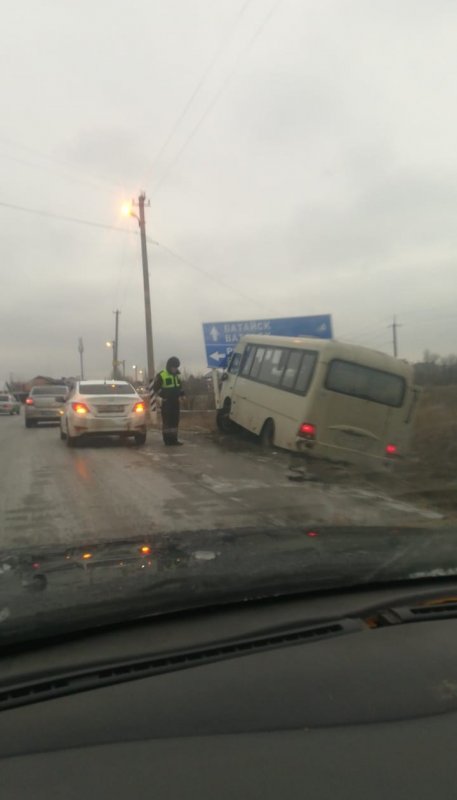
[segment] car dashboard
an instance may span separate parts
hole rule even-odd
[[[338,598],[339,622],[328,622],[331,610],[335,613],[335,597],[256,603],[147,620],[121,628],[90,633],[28,651],[24,649],[11,653],[1,670],[0,757],[2,800],[27,796],[36,798],[96,796],[100,798],[320,798],[407,798],[454,797],[457,774],[453,742],[457,718],[457,618],[442,618],[420,623],[374,627],[356,615],[356,606],[386,602],[383,592],[354,595],[345,593]]]

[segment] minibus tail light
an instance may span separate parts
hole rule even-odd
[[[314,440],[316,437],[316,426],[311,423],[305,422],[301,424],[298,433],[298,435],[302,438],[309,440]]]

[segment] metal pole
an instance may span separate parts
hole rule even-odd
[[[115,344],[114,340],[110,340],[112,341],[106,342],[106,346],[112,350],[111,363],[111,379],[114,379],[114,370],[115,366],[114,353]]]
[[[397,329],[403,326],[396,322],[396,314],[393,318],[393,323],[388,327],[392,327],[393,339],[393,354],[396,359],[398,356],[398,340]]]
[[[212,371],[212,377],[215,402],[216,409],[220,409],[220,392],[219,377],[217,369],[213,368]]]
[[[146,198],[144,192],[138,197],[139,215],[139,222],[141,241],[142,262],[144,287],[145,316],[146,330],[146,343],[147,353],[148,379],[153,380],[155,373],[153,346],[152,325],[149,274],[146,237],[145,208],[145,204]]]
[[[84,349],[83,338],[81,337],[80,336],[78,344],[78,348],[80,355],[80,368],[81,380],[84,380],[84,361],[83,357]]]
[[[148,259],[146,237],[145,207],[146,199],[144,192],[139,195],[138,201],[142,259],[144,290],[145,316],[146,332],[147,366],[148,373],[146,377],[150,392],[150,409],[154,421],[156,421],[156,399],[152,389],[152,383],[155,373],[152,326],[151,306],[149,276]]]
[[[113,312],[115,315],[115,338],[113,344],[113,378],[115,381],[118,376],[118,359],[119,337],[119,321],[120,309]]]

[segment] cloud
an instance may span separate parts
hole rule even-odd
[[[457,332],[453,310],[457,242],[455,228],[457,154],[455,148],[457,120],[453,82],[457,61],[454,34],[457,11],[450,3],[413,1],[377,3],[297,0],[281,4],[261,34],[246,48],[265,13],[265,3],[253,1],[167,146],[162,146],[212,59],[223,45],[238,13],[230,0],[162,3],[138,0],[133,11],[120,2],[95,6],[84,0],[69,11],[49,0],[26,18],[12,5],[4,13],[4,27],[11,32],[5,47],[3,126],[5,139],[0,139],[1,201],[117,227],[126,232],[109,231],[0,208],[0,306],[1,380],[8,372],[66,374],[78,368],[77,337],[84,335],[88,368],[93,376],[105,371],[110,360],[103,342],[113,334],[113,309],[121,308],[121,357],[132,363],[146,363],[141,259],[136,221],[120,218],[120,203],[145,189],[152,202],[147,212],[148,235],[166,247],[149,245],[152,306],[157,363],[175,351],[188,366],[205,366],[200,323],[214,319],[247,319],[315,313],[333,313],[337,332],[389,350],[389,324],[395,312],[404,325],[399,334],[406,355],[415,359],[426,346],[437,352],[452,352]],[[183,262],[171,255],[165,247],[185,257]]]

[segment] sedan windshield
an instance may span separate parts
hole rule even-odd
[[[53,385],[55,386],[37,387],[33,387],[31,394],[34,396],[48,396],[65,395],[68,391],[68,387],[63,385]]]
[[[79,393],[82,395],[133,395],[136,393],[134,388],[129,384],[118,384],[114,383],[98,384],[80,384],[79,389]]]

